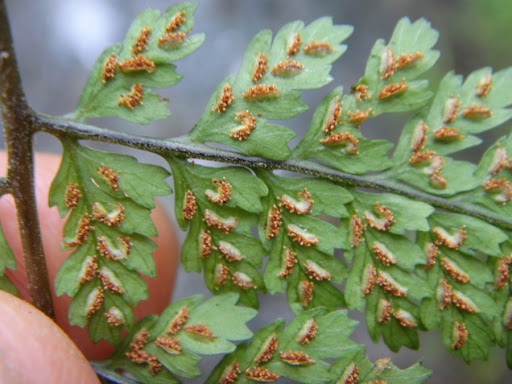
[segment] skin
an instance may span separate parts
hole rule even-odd
[[[175,276],[178,259],[178,242],[174,228],[161,207],[157,207],[151,214],[160,237],[153,239],[159,246],[154,256],[158,276],[154,279],[143,276],[149,288],[149,299],[140,303],[138,307],[134,309],[135,321],[150,314],[159,314],[169,303]],[[47,264],[50,282],[53,282],[60,266],[72,251],[61,251],[62,231],[66,219],[61,219],[55,207],[48,207],[48,190],[60,163],[60,156],[52,154],[38,153],[35,158],[36,192],[38,211],[41,222],[44,250],[47,257]],[[3,229],[17,260],[17,269],[13,271],[7,270],[7,274],[18,288],[21,298],[30,302],[27,280],[24,266],[23,253],[18,232],[18,226],[15,217],[14,202],[11,196],[4,196],[0,201],[0,216]],[[56,318],[56,323],[64,330],[89,360],[101,360],[106,358],[115,350],[105,341],[101,341],[97,344],[92,344],[87,335],[87,329],[68,325],[67,314],[71,298],[66,295],[56,298],[53,283],[51,287]],[[5,175],[7,162],[6,155],[3,151],[0,155],[0,175]],[[0,346],[2,342],[0,337]]]
[[[88,362],[81,352],[65,333],[51,320],[30,304],[5,292],[0,291],[0,307],[1,311],[0,322],[0,382],[17,384],[60,383],[94,384],[100,383]]]

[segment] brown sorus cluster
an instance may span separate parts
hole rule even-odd
[[[363,235],[365,228],[364,224],[362,222],[361,218],[359,218],[357,214],[358,214],[357,209],[356,212],[351,216],[350,220],[351,242],[351,247],[353,248],[359,245],[359,244],[363,239]]]
[[[208,226],[212,226],[227,234],[233,230],[236,225],[237,221],[235,217],[222,218],[218,216],[213,212],[207,209],[206,208],[204,216],[204,220]]]
[[[467,339],[468,335],[468,332],[464,322],[462,323],[454,322],[452,333],[452,343],[451,345],[452,349],[457,350],[461,349],[462,347],[465,343]]]
[[[342,104],[339,100],[339,96],[335,96],[330,105],[327,115],[326,121],[322,130],[323,132],[327,134],[333,131],[333,129],[337,126],[342,113]]]
[[[173,335],[178,333],[181,329],[183,325],[187,320],[189,316],[189,312],[187,307],[185,306],[180,308],[169,324],[165,333]]]
[[[138,54],[138,55],[125,60],[118,65],[119,69],[124,72],[145,71],[149,73],[155,72],[156,66],[152,59],[148,58],[142,54]]]
[[[252,289],[256,289],[257,285],[254,284],[252,279],[247,275],[244,273],[238,271],[232,274],[232,276],[233,282],[239,287],[244,290]]]
[[[102,84],[104,85],[110,79],[115,77],[116,68],[118,63],[118,59],[116,54],[112,52],[112,54],[108,56],[104,63],[102,73]]]
[[[278,341],[277,336],[274,332],[272,335],[268,337],[257,356],[256,355],[253,362],[257,365],[263,364],[271,359],[278,346]]]
[[[239,368],[239,363],[235,361],[229,365],[224,371],[222,376],[220,379],[219,384],[231,384],[235,383],[240,372],[241,372]]]
[[[395,70],[399,70],[407,67],[417,62],[422,59],[423,59],[424,56],[422,52],[416,51],[418,52],[404,54],[403,52],[398,58],[394,60],[394,68]]]
[[[483,187],[486,192],[496,193],[500,192],[493,197],[496,201],[505,205],[509,201],[512,199],[512,184],[508,180],[502,179],[493,178],[490,180],[488,180],[483,183]]]
[[[282,61],[277,64],[273,67],[271,71],[274,76],[288,77],[297,75],[304,69],[303,65],[296,61],[287,59],[287,60]]]
[[[444,228],[440,227],[436,227],[432,230],[436,238],[435,245],[443,245],[451,249],[457,249],[463,242],[466,237],[466,233],[465,226],[461,226],[454,235],[449,234]]]
[[[425,247],[426,261],[425,269],[429,269],[433,268],[436,262],[437,258],[439,254],[440,253],[438,248],[434,243],[430,242],[431,243],[427,243]]]
[[[292,36],[292,40],[290,45],[287,48],[287,52],[288,56],[292,56],[296,55],[299,51],[302,43],[302,39],[299,32],[297,32]]]
[[[390,84],[386,86],[379,92],[378,97],[381,101],[382,100],[397,96],[404,93],[409,87],[404,78],[400,83],[396,83]]]
[[[449,285],[446,279],[440,279],[439,282],[436,293],[437,297],[438,300],[440,304],[439,309],[442,310],[446,309],[446,308],[450,307],[452,300],[452,289],[451,285]]]
[[[464,118],[471,119],[482,119],[490,117],[494,114],[492,112],[487,106],[483,105],[472,104],[471,107],[465,108],[463,110],[462,114]]]
[[[124,214],[125,208],[121,204],[117,204],[113,205],[113,210],[109,213],[100,203],[94,202],[92,206],[94,220],[105,224],[109,226],[119,226],[125,218],[125,212]]]
[[[256,125],[256,119],[248,110],[239,112],[235,116],[235,121],[241,123],[241,125],[234,128],[229,132],[231,137],[240,141],[245,140],[249,137],[250,133],[255,129]]]
[[[386,324],[389,320],[390,319],[393,312],[392,306],[388,300],[380,299],[378,306],[377,313],[377,322],[380,324]]]
[[[355,124],[358,128],[369,116],[374,114],[372,108],[369,108],[369,109],[365,111],[361,110],[357,110],[353,112],[349,111],[348,110],[347,114],[349,118],[347,122]]]
[[[381,71],[381,79],[387,79],[391,77],[396,71],[406,68],[423,59],[424,55],[423,53],[418,51],[413,53],[403,53],[396,59],[389,45],[387,46],[381,58],[380,73]]]
[[[359,374],[359,368],[353,363],[351,363],[344,371],[340,381],[338,381],[338,383],[343,384],[355,384],[358,382]]]
[[[120,94],[117,105],[126,107],[131,110],[134,110],[137,105],[143,105],[142,99],[144,95],[142,84],[139,83],[132,85],[130,93],[126,94]]]
[[[297,340],[300,344],[308,344],[313,340],[317,333],[318,327],[318,326],[316,322],[313,318],[305,322],[298,335]]]
[[[131,249],[131,243],[129,237],[123,236],[118,237],[118,240],[121,246],[119,249],[114,249],[106,237],[98,236],[97,239],[97,248],[102,256],[112,260],[118,260],[125,259],[129,256]]]
[[[386,46],[381,56],[381,61],[379,70],[381,74],[381,79],[387,79],[391,77],[394,73],[395,72],[394,67],[394,62],[395,58],[393,53],[390,47]]]
[[[87,256],[82,263],[81,271],[79,275],[80,277],[79,283],[84,284],[86,283],[94,278],[98,270],[97,258],[92,256]]]
[[[146,26],[140,32],[133,46],[132,47],[132,55],[135,56],[139,53],[145,50],[147,50],[147,43],[151,34],[152,31],[150,27]]]
[[[315,363],[315,360],[310,359],[308,355],[307,354],[300,351],[295,351],[292,350],[284,352],[280,352],[280,359],[287,363],[287,364],[295,366],[305,365]]]
[[[212,248],[213,250],[212,241],[212,237],[210,232],[208,231],[201,231],[200,236],[200,243],[201,241],[200,249],[200,253],[202,258],[208,258],[211,254]]]
[[[413,134],[411,142],[411,148],[413,152],[417,153],[424,148],[425,143],[427,139],[427,135],[426,134],[428,130],[428,126],[422,121],[420,121],[417,125]]]
[[[70,209],[71,209],[75,208],[78,204],[79,199],[82,197],[82,193],[80,189],[78,188],[78,184],[76,183],[70,182],[67,187],[65,193],[65,205]]]
[[[384,291],[395,296],[400,297],[407,297],[407,289],[401,286],[388,274],[384,272],[380,271],[377,276],[376,283],[382,287]]]
[[[126,352],[125,355],[128,359],[135,363],[141,364],[146,363],[149,365],[150,371],[153,376],[163,367],[158,361],[155,355],[149,354],[145,351],[143,349],[146,344],[148,339],[150,335],[146,329],[141,329],[135,336],[129,346],[129,352]]]
[[[496,289],[500,289],[504,287],[508,282],[510,274],[510,266],[512,263],[512,254],[508,255],[509,256],[504,256],[498,260],[496,264],[495,279],[495,285]]]
[[[345,145],[345,152],[347,155],[358,154],[358,148],[359,140],[348,132],[333,134],[332,133],[323,139],[319,142],[326,146],[330,146]]]
[[[188,325],[184,327],[184,330],[189,333],[206,339],[212,340],[217,338],[217,335],[213,334],[208,326],[204,324],[200,323],[196,324],[198,325]]]
[[[290,275],[292,271],[294,266],[298,261],[296,257],[296,252],[291,251],[288,247],[284,246],[283,245],[284,252],[283,265],[280,271],[277,276],[281,278],[285,278],[289,276]]]
[[[379,231],[388,231],[392,225],[395,221],[392,211],[385,206],[378,203],[380,202],[376,202],[374,210],[379,216],[379,218],[375,217],[371,212],[366,211],[364,216],[367,224],[371,227]]]
[[[220,113],[225,112],[228,106],[235,100],[231,86],[229,83],[226,83],[219,97],[217,104],[211,111],[215,111],[220,114]]]
[[[101,280],[104,287],[109,291],[113,293],[123,294],[125,291],[121,285],[120,281],[116,278],[110,270],[105,267],[102,267],[99,272],[99,277]]]
[[[97,172],[97,174],[103,178],[108,184],[111,189],[116,192],[120,191],[119,190],[119,186],[118,184],[120,178],[118,173],[114,171],[113,170],[113,169],[108,167],[103,164],[102,164],[98,167]]]
[[[104,299],[104,295],[103,290],[101,287],[95,287],[89,294],[86,300],[86,315],[89,319],[96,311],[98,311],[103,303]]]
[[[229,268],[225,265],[221,263],[220,263],[216,265],[215,272],[215,284],[219,286],[224,285],[227,281],[229,277]]]
[[[313,293],[314,283],[311,281],[306,280],[302,280],[299,284],[299,290],[300,296],[302,300],[302,305],[305,307],[310,303],[313,297]]]
[[[276,236],[282,223],[282,213],[279,207],[274,204],[268,213],[267,218],[266,226],[267,232],[266,238],[269,240]]]
[[[418,151],[413,153],[409,159],[409,163],[413,166],[419,165],[429,161],[433,164],[432,165],[433,171],[441,169],[442,165],[444,165],[444,161],[441,156],[436,155],[434,151],[430,151],[418,152]]]
[[[157,43],[159,47],[159,48],[166,49],[170,49],[175,48],[183,44],[185,41],[187,35],[183,32],[179,32],[173,33],[170,32],[165,34],[159,38]]]
[[[89,233],[95,229],[94,226],[90,225],[91,220],[91,216],[86,212],[83,217],[79,221],[77,227],[76,235],[74,239],[65,242],[65,247],[73,247],[84,243],[88,238]]]
[[[217,187],[217,191],[215,191],[208,189],[205,192],[206,197],[211,201],[220,205],[224,205],[223,204],[231,199],[231,191],[232,185],[227,182],[225,178],[221,180],[217,179],[213,179],[212,182]]]
[[[452,303],[457,307],[462,310],[469,313],[474,313],[479,312],[479,310],[476,306],[476,305],[472,300],[462,293],[458,291],[454,291],[452,294],[451,299]]]
[[[492,75],[490,74],[486,74],[476,85],[476,95],[481,98],[485,98],[490,90],[492,86]]]
[[[286,194],[282,196],[277,199],[281,201],[279,205],[287,209],[289,212],[299,214],[306,214],[311,212],[311,208],[315,200],[311,199],[311,195],[306,188],[298,192],[301,201],[297,201]]]
[[[217,250],[223,255],[226,260],[231,262],[240,261],[244,259],[244,255],[242,254],[238,248],[237,248],[232,244],[228,242],[224,241],[220,240],[222,241],[218,241]]]
[[[470,281],[470,279],[468,275],[457,265],[452,261],[445,257],[444,257],[440,259],[440,263],[445,272],[447,273],[456,281],[464,284]]]
[[[123,325],[125,322],[121,312],[115,307],[111,307],[108,311],[104,313],[107,322],[110,327],[115,327]]]
[[[156,345],[163,349],[167,352],[171,354],[180,354],[182,350],[182,348],[179,342],[178,338],[174,337],[162,336],[158,336],[155,341],[155,345]]]
[[[383,265],[388,266],[393,265],[391,264],[396,264],[396,259],[394,255],[386,248],[381,243],[375,242],[372,246],[372,250],[376,257]]]
[[[363,279],[362,283],[363,287],[362,295],[363,297],[371,293],[372,293],[373,289],[374,286],[377,281],[377,272],[375,268],[372,264],[367,264],[364,271],[363,275]]]
[[[303,47],[304,51],[307,55],[316,56],[324,56],[334,51],[334,49],[331,44],[325,41],[312,41],[310,42]]]
[[[459,133],[459,128],[444,126],[434,131],[434,139],[440,141],[453,141],[460,140],[465,137]]]
[[[183,23],[185,23],[187,19],[186,20],[185,14],[186,16],[186,11],[182,11],[175,14],[174,14],[169,23],[166,27],[165,30],[167,33],[176,31],[177,29],[181,27]]]
[[[245,369],[245,376],[250,379],[259,382],[275,382],[280,377],[275,373],[270,371],[270,370],[260,367],[254,367],[250,368]]]
[[[451,97],[446,101],[444,111],[443,122],[447,124],[451,123],[457,117],[460,105],[460,102],[458,98]]]
[[[305,268],[306,272],[306,274],[310,277],[308,278],[314,279],[318,281],[325,280],[330,280],[331,278],[331,274],[327,271],[320,267],[315,263],[310,260],[305,260],[307,261],[303,264]]]
[[[504,167],[512,168],[511,165],[512,165],[512,161],[508,160],[508,157],[507,153],[505,148],[499,147],[498,147],[495,152],[494,156],[488,171],[493,175],[500,172]],[[507,161],[509,161],[510,165],[507,165]]]
[[[273,99],[279,97],[279,93],[278,89],[276,85],[259,84],[254,86],[253,86],[243,93],[243,98],[248,101],[259,101]]]
[[[287,227],[288,232],[287,233],[292,239],[292,240],[296,242],[302,246],[308,247],[312,245],[318,245],[318,238],[314,234],[310,233],[298,226],[290,223]]]
[[[255,84],[256,83],[263,77],[266,72],[268,68],[268,56],[262,52],[258,52],[256,60],[255,68],[254,68],[252,76],[252,80]]]
[[[424,168],[424,172],[430,175],[430,184],[436,188],[444,189],[447,185],[447,183],[441,172],[441,170],[444,164],[444,160],[441,156],[437,155],[432,151],[427,151],[423,152],[413,152],[408,162],[413,166],[418,166],[426,162],[430,163],[429,167]]]
[[[398,322],[402,327],[409,328],[413,328],[417,326],[417,323],[413,317],[410,313],[404,310],[401,309],[393,312],[393,315]]]
[[[363,84],[357,84],[359,85],[354,85],[352,88],[355,93],[356,101],[359,102],[364,101],[370,99],[371,95],[368,91],[368,86]]]
[[[182,212],[182,216],[183,220],[189,221],[193,218],[195,214],[197,209],[197,205],[195,197],[192,191],[191,190],[187,190],[184,197]]]

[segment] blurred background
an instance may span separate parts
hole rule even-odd
[[[314,107],[325,94],[338,85],[348,88],[362,76],[367,57],[377,37],[389,39],[397,20],[406,15],[413,20],[425,16],[441,34],[437,46],[442,54],[438,64],[428,75],[436,83],[449,69],[464,75],[489,64],[496,71],[512,65],[512,0],[432,0],[414,1],[392,0],[317,0],[313,1],[287,0],[196,0],[198,6],[194,31],[206,33],[206,42],[197,52],[177,63],[179,72],[184,75],[183,81],[171,89],[156,91],[170,99],[171,118],[142,127],[116,119],[94,119],[90,123],[126,132],[159,137],[174,137],[187,133],[198,119],[215,87],[227,74],[238,71],[246,46],[254,35],[262,29],[270,29],[275,32],[285,23],[298,19],[308,23],[321,16],[332,15],[335,24],[353,24],[356,30],[347,41],[348,50],[333,67],[334,81],[323,90],[306,92],[302,99],[312,107],[311,111],[286,123],[300,134],[307,129]],[[49,114],[64,114],[73,110],[95,59],[105,47],[122,40],[132,20],[138,12],[148,7],[164,10],[174,2],[168,0],[6,0],[11,21],[19,65],[28,101],[34,109]],[[489,363],[476,362],[469,367],[442,347],[440,333],[423,335],[419,351],[401,350],[396,356],[382,344],[373,344],[367,334],[362,314],[354,312],[350,315],[362,323],[353,336],[353,340],[367,345],[369,358],[373,360],[388,356],[402,369],[420,360],[435,373],[427,383],[511,383],[512,375],[506,368],[503,350],[492,350]],[[384,116],[368,122],[361,128],[368,137],[396,140],[407,116]],[[260,316],[249,324],[255,330],[279,317],[292,318],[283,295],[262,298]],[[200,293],[210,296],[206,290],[201,276],[180,270],[173,299]],[[60,143],[49,135],[37,134],[36,150],[60,153]],[[157,156],[130,150],[129,152],[142,160],[166,166]],[[460,153],[461,158],[477,160],[483,148]],[[201,366],[206,375],[216,360],[207,359]],[[504,127],[486,135],[487,141],[505,133]],[[164,200],[168,212],[172,213],[172,196]],[[98,148],[127,152],[123,149],[94,144]],[[204,378],[186,382],[202,383]]]

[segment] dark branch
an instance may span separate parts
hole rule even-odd
[[[202,159],[239,165],[255,169],[280,170],[285,170],[327,179],[342,185],[368,188],[379,191],[397,194],[409,197],[415,200],[427,203],[439,208],[480,218],[490,223],[507,230],[512,230],[512,222],[508,221],[476,207],[427,194],[402,184],[386,182],[370,176],[360,176],[341,172],[313,162],[291,160],[280,162],[247,156],[234,152],[214,148],[201,144],[193,143],[180,139],[161,139],[132,135],[108,130],[52,116],[38,115],[37,120],[38,129],[59,137],[71,137],[77,139],[107,142],[148,151],[161,155]]]
[[[27,105],[21,82],[14,50],[6,8],[4,0],[0,0],[0,106],[2,114],[6,145],[8,154],[8,169],[7,180],[2,184],[9,187],[9,192],[13,195],[15,202],[30,291],[33,304],[52,319],[54,315],[50,288],[41,237],[34,191],[33,158],[32,140],[34,131],[34,114]]]

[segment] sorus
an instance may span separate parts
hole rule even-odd
[[[265,341],[262,345],[259,351],[253,360],[256,365],[259,365],[268,361],[271,359],[278,346],[278,342],[277,335],[274,333],[267,337]]]
[[[289,224],[287,227],[288,231],[287,233],[289,237],[291,237],[293,241],[297,242],[299,245],[303,246],[308,247],[312,245],[318,245],[319,240],[314,234],[310,233],[305,229],[293,224]]]
[[[217,335],[213,334],[209,327],[207,325],[200,323],[199,323],[195,325],[188,325],[184,327],[184,330],[189,333],[200,338],[202,338],[212,340],[217,338]]]
[[[297,263],[296,252],[291,251],[288,247],[284,246],[283,247],[283,255],[282,266],[277,276],[281,278],[285,278],[289,276],[292,271],[295,264]]]
[[[205,192],[206,197],[211,201],[220,205],[224,205],[223,204],[231,199],[231,193],[232,185],[227,182],[225,178],[221,179],[223,180],[213,179],[212,183],[217,186],[217,190],[215,191],[208,189]]]
[[[235,100],[231,86],[229,83],[226,83],[222,91],[219,96],[219,98],[217,104],[211,111],[215,111],[220,114],[220,113],[225,112],[228,106]]]
[[[258,52],[254,69],[252,75],[252,80],[255,84],[256,83],[264,76],[268,68],[268,56],[261,52]]]
[[[280,352],[280,359],[290,365],[297,366],[306,365],[310,364],[315,363],[315,360],[309,358],[307,354],[300,351],[294,351],[290,350],[285,352]]]
[[[379,92],[378,97],[381,100],[387,99],[393,97],[403,94],[409,87],[404,78],[400,83],[396,83],[386,86]]]
[[[248,90],[243,93],[242,97],[247,101],[260,101],[274,99],[279,97],[279,93],[278,89],[276,85],[260,84],[253,86]]]
[[[279,205],[285,208],[292,213],[301,214],[305,214],[310,213],[314,200],[311,199],[311,195],[305,187],[304,189],[298,192],[299,197],[300,197],[299,201],[298,201],[291,197],[285,194],[277,199],[281,201]]]
[[[298,333],[296,340],[301,344],[309,344],[309,343],[316,335],[318,329],[318,325],[313,317],[305,322]]]
[[[245,371],[245,376],[250,379],[259,382],[276,382],[279,377],[277,374],[265,368],[259,367],[253,367],[251,368],[247,368]]]
[[[344,153],[348,155],[358,155],[358,148],[359,140],[348,132],[343,133],[334,134],[330,134],[325,138],[320,140],[320,144],[321,143],[326,146],[336,146],[340,145],[344,146]]]
[[[271,71],[272,75],[282,77],[289,77],[297,75],[304,69],[303,65],[296,61],[288,59],[280,62],[273,67]]]

